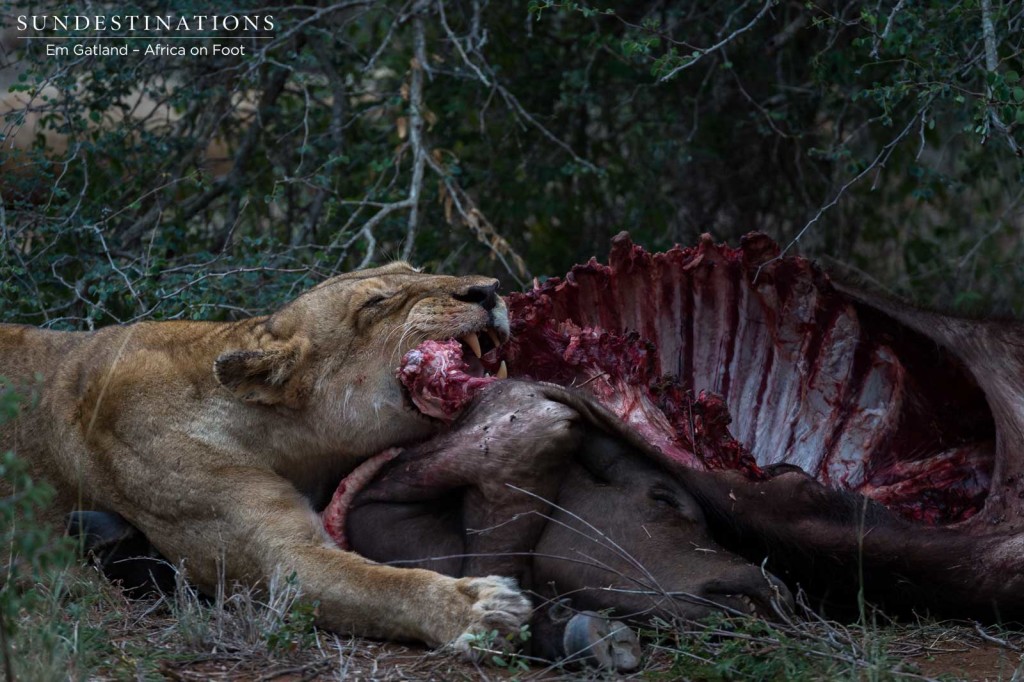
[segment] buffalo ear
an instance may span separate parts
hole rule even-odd
[[[274,342],[262,349],[242,349],[224,352],[214,362],[214,373],[219,383],[231,391],[242,401],[262,405],[281,405],[293,408],[302,407],[308,394],[307,388],[302,380],[301,369],[308,357],[309,342],[304,339],[293,339],[283,343]]]
[[[583,445],[578,450],[577,457],[580,463],[591,477],[601,483],[607,484],[615,479],[614,469],[622,465],[630,453],[630,449],[618,439],[598,429],[591,428],[586,431]]]

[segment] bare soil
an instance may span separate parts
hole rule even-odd
[[[987,682],[1015,680],[1019,678],[1020,673],[1015,674],[1022,664],[1022,657],[1021,653],[996,644],[985,643],[974,646],[964,645],[958,646],[956,642],[946,644],[949,648],[944,650],[941,645],[933,647],[930,651],[910,659],[925,677],[976,682]]]

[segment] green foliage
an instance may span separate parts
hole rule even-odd
[[[0,319],[71,329],[146,318],[227,318],[263,311],[331,273],[408,254],[427,268],[497,273],[513,288],[536,274],[555,275],[605,249],[611,236],[625,228],[651,249],[692,242],[705,230],[729,241],[757,228],[809,254],[833,258],[905,294],[937,305],[1018,312],[1024,305],[1021,195],[1024,106],[1022,17],[1011,1],[749,3],[575,2],[482,3],[471,0],[416,5],[380,0],[353,8],[325,3],[275,8],[273,40],[249,43],[243,57],[91,57],[74,60],[45,56],[43,41],[29,41],[12,88],[33,99],[33,111],[4,114],[0,135],[43,122],[21,162],[30,172],[7,174],[0,184],[5,210],[0,256]],[[143,0],[121,12],[193,14],[209,9],[197,0]],[[268,12],[254,0],[237,0],[217,8],[220,14]],[[65,137],[67,149],[46,149],[45,129]],[[33,11],[59,13],[60,2],[42,2]],[[17,15],[18,2],[0,0],[1,13]]]
[[[731,616],[719,613],[705,618],[699,628],[669,629],[649,634],[660,641],[651,646],[671,656],[668,668],[651,676],[655,679],[685,679],[697,682],[723,682],[732,680],[785,681],[795,680],[897,680],[917,677],[904,661],[890,652],[892,640],[901,633],[874,627],[836,626],[824,621],[783,624],[756,618]]]
[[[309,648],[315,644],[314,623],[320,602],[310,602],[302,600],[296,600],[290,604],[290,607],[282,619],[272,624],[265,634],[267,648],[271,654],[287,654]],[[287,585],[297,589],[298,583],[296,574],[292,573],[287,579]]]
[[[5,677],[19,679],[84,678],[109,645],[100,635],[100,629],[82,622],[86,613],[100,596],[71,572],[75,554],[73,544],[40,520],[40,515],[53,499],[53,488],[32,478],[25,463],[11,451],[0,454],[0,481],[6,494],[0,500],[0,535],[3,545],[3,579],[0,588],[0,658]],[[23,400],[0,376],[0,425],[15,416]]]
[[[531,639],[531,632],[528,624],[522,624],[517,632],[502,635],[496,630],[478,633],[470,635],[468,643],[471,649],[477,651],[489,664],[502,669],[519,672],[527,672],[530,668],[529,661],[517,652]]]

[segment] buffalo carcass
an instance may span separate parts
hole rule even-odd
[[[427,415],[453,422],[448,433],[382,464],[393,452],[369,463],[344,482],[324,515],[329,530],[371,558],[426,566],[456,574],[499,570],[519,576],[546,599],[568,592],[582,609],[614,607],[619,615],[693,613],[713,602],[732,608],[745,596],[760,611],[768,583],[734,578],[767,557],[766,570],[804,588],[835,613],[854,606],[862,585],[868,598],[895,610],[1002,619],[1024,618],[1024,535],[1020,535],[1024,431],[1020,332],[1013,324],[959,320],[840,290],[809,260],[779,256],[778,247],[764,235],[750,234],[734,249],[703,239],[699,246],[650,255],[621,235],[615,240],[608,266],[593,261],[510,299],[514,339],[475,358],[465,343],[427,344],[408,354],[399,373],[413,400]],[[493,378],[503,362],[510,377],[577,387],[573,393],[540,384],[506,386]],[[631,427],[615,429],[584,396],[597,400]],[[551,427],[542,417],[578,425]]]

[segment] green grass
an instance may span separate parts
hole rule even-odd
[[[731,680],[882,680],[901,679],[908,666],[899,658],[889,653],[897,631],[888,629],[866,629],[859,626],[842,626],[833,623],[808,621],[795,624],[773,623],[757,619],[722,615],[713,617],[704,623],[669,627],[657,631],[658,641],[651,646],[669,656],[666,679],[686,679],[704,682]]]
[[[745,616],[717,615],[699,623],[664,625],[649,632],[651,657],[644,675],[647,679],[683,679],[704,682],[743,680],[851,680],[873,682],[899,680],[984,678],[991,680],[1017,680],[1024,671],[1021,657],[1024,633],[996,627],[983,628],[975,623],[923,620],[912,623],[895,623],[868,608],[868,619],[848,624],[825,620],[800,603],[799,616],[772,622]]]

